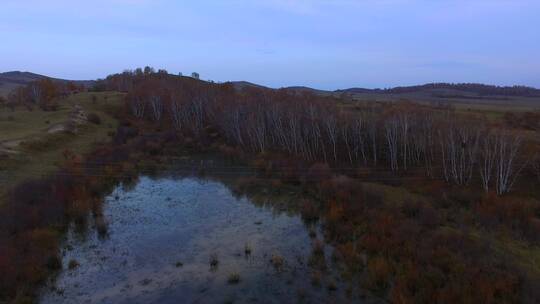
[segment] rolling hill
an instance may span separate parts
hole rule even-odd
[[[470,104],[523,107],[525,109],[540,109],[540,89],[524,86],[499,86],[471,83],[430,83],[428,84],[380,89],[373,89],[357,87],[337,90],[322,90],[305,86],[293,86],[279,88],[298,94],[305,93],[328,96],[345,97],[353,101],[401,101],[405,100],[421,102],[439,102],[459,104]],[[0,74],[0,96],[6,96],[17,87],[41,79],[50,77],[29,72],[13,71]],[[230,82],[236,89],[241,90],[246,88],[273,89],[262,85],[245,81],[232,81]],[[75,83],[90,87],[95,84],[95,80],[76,80]],[[50,78],[55,81],[64,82],[73,81],[64,79]]]
[[[0,73],[0,96],[6,96],[14,89],[20,86],[26,85],[31,82],[46,78],[50,78],[54,81],[61,82],[70,82],[73,80],[67,80],[63,79],[53,78],[46,76],[29,72],[13,71],[8,72]],[[95,81],[89,80],[76,80],[72,82],[75,82],[76,84],[83,85],[89,87],[93,85]]]

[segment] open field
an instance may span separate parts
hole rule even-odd
[[[504,110],[521,111],[526,110],[528,111],[540,109],[540,97],[510,96],[500,96],[496,95],[484,96],[469,94],[460,91],[452,92],[444,92],[420,91],[418,92],[394,94],[386,93],[353,93],[349,95],[356,101],[364,101],[368,100],[375,101],[408,101],[426,103],[440,103],[461,104],[465,106],[480,106],[487,110],[490,107],[500,110]]]
[[[109,141],[111,137],[107,134],[116,130],[117,121],[112,114],[122,105],[122,94],[109,92],[102,93],[82,93],[71,96],[59,102],[60,108],[56,111],[43,111],[37,108],[30,111],[23,107],[19,107],[14,110],[2,109],[0,113],[0,202],[2,201],[8,189],[15,184],[25,179],[46,175],[53,172],[63,160],[63,153],[67,148],[77,154],[83,154],[90,151],[97,143]],[[66,123],[75,105],[79,105],[87,114],[96,113],[101,119],[100,124],[88,123],[78,126],[76,133],[62,132],[50,134],[46,131],[49,127]],[[92,96],[96,96],[95,103]]]
[[[449,104],[453,106],[458,112],[471,114],[484,115],[489,119],[497,119],[502,118],[505,113],[510,112],[520,113],[540,111],[540,97],[516,97],[494,96],[479,97],[473,96],[467,96],[467,98],[459,97],[459,95],[448,97],[439,97],[433,94],[422,92],[417,93],[392,94],[362,93],[355,93],[351,95],[350,101],[352,104],[366,102],[401,102],[406,101],[430,105]]]

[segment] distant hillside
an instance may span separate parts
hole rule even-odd
[[[292,86],[288,87],[278,88],[285,90],[296,93],[296,94],[309,93],[315,94],[326,95],[332,94],[332,91],[326,91],[303,86]],[[237,89],[241,90],[247,88],[253,88],[273,90],[275,88],[271,88],[264,86],[245,81],[234,81],[232,82],[228,82],[230,83]]]
[[[231,81],[227,83],[229,83],[231,84],[237,89],[251,88],[268,89],[267,87],[249,82],[245,81]]]
[[[436,98],[451,99],[459,98],[462,99],[475,99],[482,100],[486,99],[493,100],[504,100],[510,97],[540,97],[540,89],[524,86],[498,86],[470,83],[460,83],[456,84],[446,83],[429,83],[431,84],[397,87],[384,89],[352,88],[337,90],[333,91],[316,89],[304,86],[293,86],[280,88],[300,94],[301,93],[310,93],[324,95],[330,95],[341,94],[382,96],[387,95],[393,95],[397,97],[402,95],[410,97],[415,96],[427,96]],[[242,89],[247,87],[256,88],[269,89],[271,88],[244,81],[238,81],[236,82],[230,82],[238,89]]]
[[[327,96],[325,95],[330,95],[334,92],[330,91],[328,91],[316,89],[308,87],[302,86],[290,86],[292,87],[288,87],[282,88],[289,91],[293,91],[297,94],[309,93],[314,94],[322,95]]]
[[[456,84],[446,83],[429,83],[431,84],[418,85],[414,86],[398,87],[386,89],[374,89],[354,88],[335,91],[338,92],[343,92],[356,94],[367,93],[392,94],[401,94],[427,92],[432,93],[440,97],[444,98],[446,97],[451,98],[461,94],[465,97],[472,97],[462,93],[473,94],[479,96],[494,96],[529,97],[540,97],[540,89],[524,86],[497,86],[473,83],[460,83]]]
[[[351,88],[332,91],[328,90],[323,90],[302,86],[295,86],[280,88],[297,94],[310,93],[320,95],[335,95],[348,94],[353,97],[361,99],[392,100],[396,99],[429,100],[431,101],[444,100],[450,101],[455,100],[468,101],[474,100],[483,101],[505,101],[515,97],[527,97],[540,98],[540,89],[524,86],[497,86],[473,83],[431,83],[429,84],[389,88],[383,89]],[[12,71],[10,72],[0,73],[0,96],[6,96],[15,88],[43,78],[49,78],[46,76],[29,72]],[[245,81],[231,81],[230,83],[237,89],[241,90],[247,88],[272,89],[268,87]],[[84,81],[75,80],[74,82],[89,87],[94,86],[96,82],[92,80]],[[72,81],[63,79],[50,78],[55,81],[65,82]]]
[[[41,79],[48,78],[58,82],[73,82],[79,85],[83,85],[87,87],[93,86],[94,81],[90,80],[86,80],[82,81],[78,80],[69,80],[54,78],[42,75],[29,72],[13,71],[9,71],[11,72],[0,73],[0,96],[7,96],[12,90],[16,88]]]
[[[379,92],[383,91],[379,89],[375,89],[357,88],[351,88],[347,89],[337,90],[334,92],[339,93],[349,93],[358,94],[367,93]]]

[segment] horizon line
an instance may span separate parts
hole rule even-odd
[[[223,83],[232,82],[230,83],[241,82],[245,82],[254,85],[264,87],[271,89],[303,88],[321,91],[333,92],[342,91],[353,89],[382,90],[389,90],[399,88],[406,88],[422,86],[434,84],[465,85],[469,84],[474,85],[482,85],[503,88],[521,87],[534,89],[540,91],[540,87],[520,84],[503,84],[505,85],[477,82],[452,82],[436,81],[405,85],[398,85],[385,87],[381,86],[374,87],[366,86],[356,86],[334,89],[322,89],[306,85],[290,85],[278,87],[258,83],[247,80],[237,80],[215,81],[211,79],[199,79],[199,80],[208,82]],[[44,74],[20,70],[13,70],[2,72],[0,74],[13,73],[27,73],[55,79],[70,81],[96,81],[104,79],[111,75],[120,74],[126,71],[132,72],[136,69],[125,69],[120,72],[117,72],[93,79],[73,79],[56,76],[51,76]],[[179,75],[181,72],[174,74],[165,69],[169,75],[187,77],[192,77],[188,74]],[[156,72],[161,69],[155,69]]]

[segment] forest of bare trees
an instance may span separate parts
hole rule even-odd
[[[13,108],[17,106],[25,106],[31,108],[37,106],[44,110],[55,110],[57,107],[57,99],[65,97],[71,94],[86,90],[84,86],[71,82],[65,82],[55,81],[48,78],[43,79],[31,82],[27,85],[18,87],[12,91],[5,102],[8,107]]]
[[[239,91],[231,84],[212,84],[193,79],[152,72],[145,68],[145,72],[116,74],[107,78],[106,85],[111,89],[128,92],[126,103],[134,117],[168,124],[178,131],[197,138],[208,125],[217,128],[229,144],[253,153],[278,151],[313,162],[324,162],[336,167],[359,168],[381,168],[405,174],[412,169],[424,171],[426,178],[440,178],[452,184],[465,186],[476,183],[486,191],[493,191],[501,195],[509,192],[528,158],[525,154],[523,139],[507,129],[491,126],[484,119],[458,114],[450,108],[438,109],[411,103],[387,104],[365,103],[352,108],[339,107],[333,98],[306,94],[299,96],[283,90],[271,90],[248,88]]]

